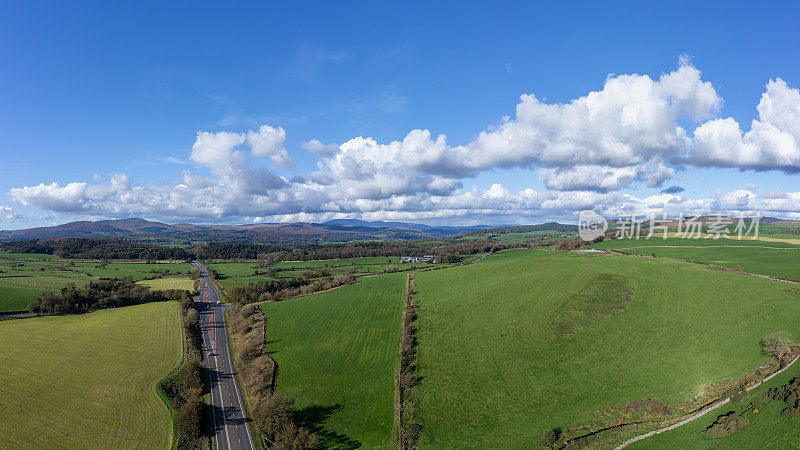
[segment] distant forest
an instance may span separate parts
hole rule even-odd
[[[538,231],[552,231],[568,233],[573,233],[578,231],[578,227],[575,225],[560,224],[555,222],[550,222],[545,224],[533,225],[525,225],[501,227],[479,230],[465,234],[465,236],[482,236],[489,233],[497,234],[518,233],[524,233]]]
[[[165,247],[128,240],[109,238],[90,239],[86,238],[61,238],[57,239],[33,239],[7,242],[0,244],[0,250],[18,253],[30,253],[51,254],[62,258],[79,259],[130,259],[153,260],[188,260],[193,258],[193,254],[185,249],[177,247]]]
[[[194,253],[201,259],[262,259],[270,263],[281,261],[301,261],[364,257],[435,255],[440,258],[445,255],[464,255],[489,252],[489,251],[522,246],[518,244],[490,242],[486,240],[443,241],[438,240],[421,240],[417,241],[379,241],[325,244],[306,244],[294,246],[277,246],[258,244],[227,243],[221,242],[213,243],[193,248]]]
[[[150,260],[233,259],[260,259],[270,263],[289,260],[296,261],[362,257],[435,255],[443,260],[450,256],[482,253],[525,245],[512,243],[492,242],[480,239],[470,240],[375,241],[328,244],[276,245],[268,244],[252,244],[232,242],[214,242],[188,249],[177,247],[167,247],[134,241],[111,238],[60,238],[56,239],[33,239],[0,243],[0,250],[10,252],[51,254],[62,258],[79,259],[127,259]]]

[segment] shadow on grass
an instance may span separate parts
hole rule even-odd
[[[335,432],[325,428],[324,423],[334,413],[342,409],[342,404],[337,404],[328,406],[314,405],[299,409],[295,411],[295,417],[298,425],[308,428],[319,437],[325,448],[348,449],[355,449],[361,447],[361,443],[348,437],[343,434]]]
[[[270,348],[272,348],[271,344],[276,344],[282,342],[282,340],[281,339],[277,339],[275,340],[267,340],[264,345],[266,350],[265,353],[267,355],[272,355],[278,353],[278,350],[270,350]]]

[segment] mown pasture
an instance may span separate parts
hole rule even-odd
[[[658,256],[682,259],[707,263],[757,274],[800,280],[800,247],[796,245],[772,242],[755,241],[687,239],[650,239],[646,240],[624,239],[617,239],[594,244],[594,248],[608,248],[635,254],[649,256],[654,253]]]
[[[93,448],[130,447],[149,448],[169,448],[172,440],[172,421],[169,411],[157,394],[156,383],[181,362],[181,349],[178,308],[174,301],[103,310],[82,315],[50,316],[0,321],[0,427],[0,448],[34,447]]]
[[[194,282],[192,279],[183,277],[165,277],[156,279],[139,281],[137,284],[148,286],[150,289],[159,290],[166,290],[175,289],[192,291],[194,287]]]
[[[313,295],[261,305],[267,320],[267,349],[279,365],[276,389],[284,391],[296,401],[303,424],[317,431],[327,445],[349,447],[359,444],[368,447],[386,446],[391,442],[393,425],[394,373],[397,366],[406,275],[399,273],[364,278],[356,284]]]
[[[416,274],[416,297],[420,305],[418,357],[418,370],[421,380],[415,394],[422,431],[419,447],[519,447],[540,446],[545,429],[563,428],[567,439],[608,425],[659,413],[665,407],[673,408],[714,397],[722,386],[715,383],[747,374],[765,362],[759,342],[769,332],[788,329],[795,338],[800,337],[800,291],[784,283],[708,269],[704,266],[666,259],[635,258],[609,254],[583,254],[529,250],[492,255],[477,264]],[[612,436],[603,445],[619,443],[631,436]]]
[[[40,291],[30,288],[0,281],[0,312],[25,311],[29,303],[36,299],[40,292]]]

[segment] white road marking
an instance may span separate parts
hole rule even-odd
[[[223,344],[220,348],[225,350],[226,354],[226,358],[231,369],[230,379],[232,380],[233,387],[237,394],[236,402],[239,404],[235,404],[231,401],[233,407],[238,408],[244,423],[251,450],[255,448],[246,418],[235,374],[233,371],[234,364],[232,361],[228,347],[226,332],[223,338]],[[215,347],[216,339],[212,341],[210,338],[211,331],[211,318],[215,317],[213,307],[214,303],[208,293],[209,283],[217,297],[216,304],[222,308],[220,299],[215,287],[208,280],[208,274],[202,267],[203,275],[203,283],[211,316],[207,318],[207,332],[204,336],[204,340],[209,341],[211,345]],[[218,391],[223,419],[223,428],[226,436],[226,440],[229,448],[231,447],[223,401],[220,374],[217,358],[219,355],[214,347],[214,354],[213,358],[214,364],[214,369],[217,373],[216,378]],[[220,449],[219,442],[218,433],[215,433],[216,447]],[[223,325],[224,327],[224,310],[220,309],[222,315]],[[214,393],[212,388],[212,408],[214,403]],[[241,445],[241,438],[237,432],[237,440]],[[232,399],[232,394],[229,387],[229,399]],[[216,429],[216,415],[213,414],[215,425]],[[239,427],[234,424],[234,428]]]

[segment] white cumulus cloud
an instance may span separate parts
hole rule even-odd
[[[316,139],[312,139],[312,140],[302,143],[301,147],[315,154],[322,156],[330,156],[338,152],[339,148],[338,144],[325,144],[320,141]]]
[[[689,163],[699,166],[716,167],[733,167],[743,169],[768,170],[775,169],[790,172],[800,171],[800,92],[788,86],[786,82],[779,78],[769,81],[757,107],[759,118],[752,121],[749,131],[743,132],[738,122],[732,118],[716,119],[700,125],[695,131],[695,146],[690,153]]]
[[[719,210],[760,210],[786,217],[798,217],[800,200],[795,192],[772,193],[761,197],[749,189],[693,199],[679,195],[683,189],[672,186],[653,196],[621,194],[624,189],[636,186],[659,189],[685,165],[792,171],[800,170],[800,93],[779,79],[769,82],[757,108],[759,116],[745,133],[733,118],[717,118],[723,101],[710,83],[702,80],[700,71],[683,60],[677,69],[657,77],[636,74],[608,76],[600,89],[563,103],[548,103],[533,94],[522,95],[513,115],[478,133],[475,139],[462,145],[451,145],[444,134],[435,135],[428,129],[414,129],[401,139],[385,142],[359,135],[340,144],[309,140],[299,146],[319,156],[315,170],[289,178],[278,176],[273,170],[296,167],[286,145],[287,132],[281,127],[267,125],[242,133],[226,131],[197,133],[189,158],[195,165],[181,174],[179,181],[156,186],[137,184],[122,172],[105,181],[41,184],[10,189],[9,196],[18,203],[51,212],[103,216],[145,215],[149,217],[260,221],[315,220],[344,217],[393,220],[495,218],[499,221],[570,217],[578,209],[595,209],[611,214],[633,210],[678,213],[704,213]],[[499,168],[537,169],[545,191],[524,188],[514,193],[499,182],[486,189],[466,186],[470,177]]]
[[[294,159],[289,156],[288,152],[284,146],[284,141],[286,137],[286,131],[281,127],[274,128],[268,125],[263,125],[256,131],[248,131],[246,139],[251,148],[251,155],[258,157],[268,157],[277,167],[284,168],[294,168],[295,164]]]

